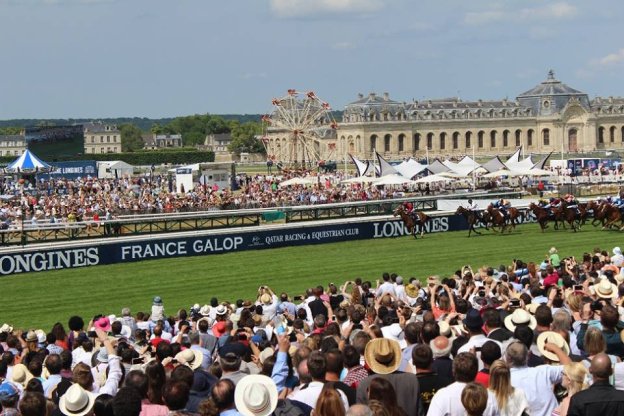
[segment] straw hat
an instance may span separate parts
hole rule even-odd
[[[453,334],[450,325],[447,321],[441,321],[437,324],[439,325],[439,329],[440,335],[446,336],[447,338],[451,338]]]
[[[535,317],[528,312],[522,309],[516,309],[513,313],[507,316],[504,321],[505,327],[514,333],[516,326],[527,324],[533,331],[537,325]]]
[[[607,279],[602,279],[599,284],[594,286],[594,289],[597,296],[601,298],[613,298],[617,297],[617,285],[613,284]]]
[[[82,416],[88,414],[92,408],[96,397],[91,393],[85,390],[78,384],[73,384],[60,399],[59,404],[59,408],[64,415],[71,416]]]
[[[276,383],[270,378],[263,375],[249,375],[242,378],[237,384],[235,391],[235,404],[238,411],[245,416],[267,416],[273,413],[277,406],[278,398],[278,393]]]
[[[412,298],[417,298],[419,293],[419,289],[416,285],[409,283],[411,284],[406,285],[405,288],[406,295]]]
[[[401,353],[402,355],[400,344],[394,340],[383,338],[372,339],[366,346],[365,353],[366,362],[374,373],[379,374],[390,374],[397,370],[401,362]]]
[[[208,316],[211,310],[211,306],[206,304],[200,308],[199,313],[203,316]]]
[[[0,328],[0,332],[5,332],[9,333],[13,331],[13,327],[6,323],[4,323]]]
[[[272,300],[272,298],[270,294],[269,293],[265,293],[261,296],[260,300],[263,304],[267,305],[271,304]]]
[[[225,315],[227,312],[227,307],[223,305],[218,305],[216,309],[216,314],[219,315]]]
[[[538,348],[542,355],[551,361],[559,362],[559,359],[556,354],[546,350],[544,347],[546,342],[553,344],[557,346],[561,349],[568,355],[570,354],[570,349],[564,338],[558,333],[553,331],[545,331],[540,334],[537,339],[536,343]]]
[[[180,363],[186,364],[193,370],[194,370],[200,367],[203,361],[203,353],[199,350],[191,349],[187,349],[176,354],[175,359]]]
[[[535,315],[537,308],[542,305],[539,303],[531,303],[527,305],[526,304],[526,309],[531,315]]]
[[[20,385],[25,386],[28,382],[34,376],[30,373],[25,365],[20,363],[13,366],[13,370],[11,376],[11,381]]]

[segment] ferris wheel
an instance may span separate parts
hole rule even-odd
[[[268,160],[279,161],[302,166],[312,166],[326,160],[335,159],[336,148],[337,124],[332,115],[330,106],[311,91],[301,92],[291,89],[285,97],[272,99],[272,108],[270,114],[263,116],[262,119],[265,124],[265,133],[261,138],[267,153]]]

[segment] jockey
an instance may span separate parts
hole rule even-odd
[[[478,218],[482,218],[482,214],[478,207],[477,203],[472,200],[473,199],[468,199],[467,204],[468,202],[467,209],[469,211],[470,211],[474,212],[477,216]]]
[[[564,198],[565,201],[567,205],[566,207],[575,210],[576,214],[580,215],[580,211],[578,208],[578,202],[573,195],[569,194],[566,194]]]
[[[504,217],[507,216],[507,209],[511,207],[511,203],[507,200],[501,197],[496,203],[495,207],[499,210]]]
[[[614,206],[616,206],[621,212],[624,208],[624,199],[620,198],[614,198],[612,202]]]
[[[415,222],[417,222],[421,219],[416,215],[415,214],[415,210],[412,203],[407,201],[404,201],[402,205],[405,213],[411,217],[412,217]]]

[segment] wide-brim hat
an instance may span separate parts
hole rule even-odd
[[[559,333],[552,331],[545,331],[540,334],[537,338],[536,344],[538,348],[542,355],[551,361],[559,362],[559,359],[556,354],[546,350],[544,347],[546,342],[556,345],[564,351],[568,356],[570,353],[570,349],[564,338]]]
[[[410,283],[411,284],[406,285],[405,287],[405,291],[408,297],[414,298],[418,297],[419,292],[419,288],[415,285]]]
[[[262,363],[263,364],[266,359],[273,356],[274,355],[274,351],[272,347],[267,347],[260,353],[259,357],[260,363]]]
[[[614,276],[614,277],[616,281],[620,284],[624,282],[624,274],[620,273]]]
[[[225,315],[227,312],[228,311],[226,306],[222,305],[218,305],[216,309],[216,315]]]
[[[95,401],[95,397],[92,393],[85,390],[78,384],[72,384],[60,399],[59,404],[59,408],[64,415],[69,416],[82,416],[88,414],[91,410]]]
[[[271,378],[263,375],[249,375],[244,377],[237,383],[235,391],[235,403],[237,411],[246,416],[267,416],[273,413],[278,404],[278,393],[276,384]]]
[[[531,315],[535,315],[537,308],[542,305],[539,303],[531,303],[527,305],[526,304],[526,309]]]
[[[211,328],[213,324],[213,320],[209,317],[207,316],[205,316],[201,318],[197,321],[197,324],[202,321],[206,321],[208,325],[208,328]]]
[[[595,293],[598,297],[603,298],[613,298],[617,297],[618,291],[616,285],[611,283],[608,279],[602,279],[599,284],[594,286]]]
[[[242,308],[247,309],[251,308],[255,305],[254,304],[253,302],[249,300],[245,300],[242,305]]]
[[[467,312],[466,317],[463,321],[463,323],[466,327],[473,328],[480,327],[484,324],[483,319],[479,311],[479,310],[472,308]]]
[[[346,300],[341,301],[339,305],[339,307],[344,309],[348,308],[350,304],[349,300],[344,299]]]
[[[210,315],[209,314],[211,310],[211,306],[206,304],[200,308],[199,313],[204,316]]]
[[[46,342],[46,335],[45,331],[41,330],[42,329],[38,329],[34,331],[37,336],[37,341],[40,345],[41,344]]]
[[[0,332],[5,332],[9,333],[13,331],[13,327],[6,323],[4,323],[0,328]]]
[[[440,335],[442,335],[448,338],[452,338],[453,334],[450,324],[446,321],[441,321],[437,324],[439,325],[439,329]]]
[[[518,325],[528,325],[533,331],[537,325],[535,317],[528,312],[522,309],[516,309],[513,313],[507,316],[504,320],[505,327],[509,330],[513,332]]]
[[[101,318],[94,322],[94,326],[98,329],[102,330],[102,331],[106,332],[110,331],[111,327],[110,321],[109,317],[101,317]]]
[[[25,341],[30,342],[34,342],[38,341],[37,335],[35,331],[33,330],[31,330],[27,332],[27,335]]]
[[[262,303],[266,305],[271,304],[272,300],[271,295],[267,293],[265,293],[261,296],[260,300]]]
[[[25,386],[28,382],[33,377],[25,365],[20,363],[13,366],[13,369],[11,375],[11,382],[17,383],[23,386]]]
[[[176,354],[175,358],[178,362],[187,364],[193,371],[198,368],[202,365],[203,359],[203,353],[199,350],[191,349],[187,349]]]
[[[366,346],[365,353],[366,362],[374,373],[379,374],[390,374],[397,370],[400,366],[402,353],[399,341],[383,338],[372,339]]]
[[[617,255],[622,254],[621,248],[619,247],[614,247],[613,252],[614,255]]]

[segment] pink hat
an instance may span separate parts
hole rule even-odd
[[[107,317],[102,317],[93,324],[96,328],[106,332],[110,331],[111,327],[109,318]]]

